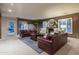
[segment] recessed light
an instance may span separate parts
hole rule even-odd
[[[12,12],[12,9],[8,9],[8,12]]]

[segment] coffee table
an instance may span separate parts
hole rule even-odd
[[[35,41],[37,41],[37,37],[42,36],[44,35],[42,34],[31,34],[31,39]]]

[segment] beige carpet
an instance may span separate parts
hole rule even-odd
[[[68,38],[68,40],[67,44],[60,49],[55,55],[78,55],[79,53],[79,39],[72,38]]]
[[[3,39],[5,40],[1,39],[0,40],[0,55],[48,55],[48,54],[44,52],[40,54],[39,54],[27,45],[17,38],[16,37],[10,38],[11,37],[7,38]],[[73,54],[74,55],[78,55],[79,53],[79,39],[72,38],[68,38],[68,40],[67,44],[62,47],[55,55],[69,55]]]

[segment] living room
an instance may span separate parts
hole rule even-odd
[[[74,4],[76,3],[69,4],[71,3],[62,3],[64,4],[58,3],[45,3],[47,4],[41,3],[37,3],[39,4],[33,3],[24,3],[26,4],[20,3],[1,3],[0,6],[1,4],[0,8],[1,6],[0,28],[1,45],[0,49],[1,53],[0,52],[1,56],[2,54],[11,55],[17,55],[15,54],[20,55],[18,54],[25,55],[64,55],[79,54],[79,49],[78,51],[79,45],[78,47],[79,42],[78,44],[79,34],[79,25],[78,27],[79,23],[78,24],[79,20],[79,5],[78,3]]]

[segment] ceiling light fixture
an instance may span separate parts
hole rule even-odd
[[[11,14],[12,10],[13,9],[8,9],[8,13],[9,11]]]

